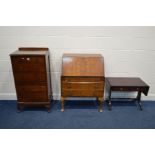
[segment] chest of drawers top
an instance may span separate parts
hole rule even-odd
[[[48,53],[48,48],[20,48],[14,52],[9,55],[12,56],[28,56],[26,55],[34,56],[32,55],[36,56],[39,55],[37,56],[41,55],[40,56],[49,54]]]
[[[48,67],[47,63],[49,55],[49,53],[48,48],[19,48],[18,50],[10,54],[11,59],[13,68],[14,73],[15,72],[45,72],[46,67]]]
[[[102,56],[103,55],[97,54],[64,54],[62,60],[62,76],[65,77],[81,77],[79,76],[86,77],[104,77],[104,60]]]

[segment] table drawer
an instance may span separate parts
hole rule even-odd
[[[111,90],[114,91],[143,91],[143,88],[139,87],[111,87]]]
[[[76,90],[80,89],[84,89],[89,90],[90,89],[97,90],[95,89],[103,90],[104,88],[104,82],[62,82],[61,84],[61,88],[64,89],[78,89]]]
[[[43,56],[35,56],[37,57],[33,56],[13,56],[15,57],[11,57],[11,59],[14,73],[15,72],[20,72],[35,71],[40,72],[45,71],[46,67],[45,62],[45,57]]]
[[[61,95],[64,97],[102,97],[104,93],[104,91],[102,90],[75,90],[71,89],[69,90],[65,89],[63,90]]]

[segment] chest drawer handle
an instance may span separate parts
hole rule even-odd
[[[123,88],[120,88],[120,90],[123,90]]]
[[[30,61],[30,58],[26,58],[27,61]]]

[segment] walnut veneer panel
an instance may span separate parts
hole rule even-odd
[[[104,76],[104,61],[102,56],[98,54],[65,54],[63,55],[62,66],[62,76],[90,76],[88,77],[95,76]]]

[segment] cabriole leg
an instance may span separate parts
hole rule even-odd
[[[64,112],[64,97],[61,97],[61,112]]]
[[[99,102],[99,112],[103,112],[103,99],[104,101],[103,97],[99,97],[101,98],[98,98]]]

